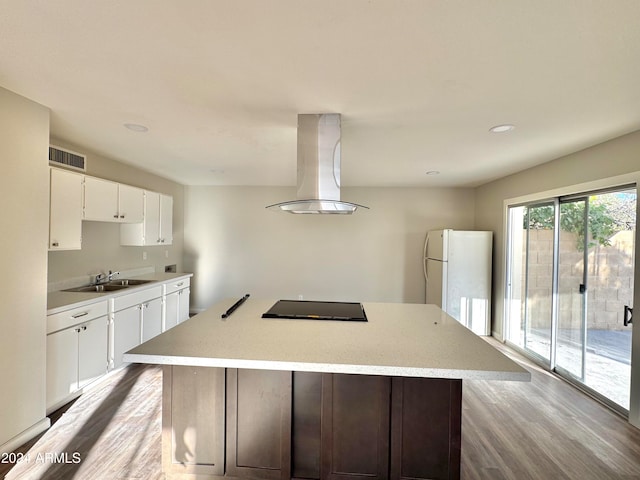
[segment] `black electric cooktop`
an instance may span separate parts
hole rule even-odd
[[[262,316],[262,318],[280,318],[293,319],[326,320],[351,321],[367,322],[365,311],[360,303],[346,302],[339,302],[279,300],[266,312]]]

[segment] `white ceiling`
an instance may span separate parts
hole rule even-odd
[[[603,0],[160,0],[58,1],[0,0],[0,85],[51,108],[51,135],[186,184],[233,185],[295,185],[297,113],[342,113],[342,184],[349,186],[474,186],[598,143],[640,129],[640,0]],[[517,128],[508,134],[490,134],[489,127],[512,122]],[[126,122],[147,125],[148,133],[136,133],[122,127]],[[426,176],[429,170],[441,171],[439,176]]]

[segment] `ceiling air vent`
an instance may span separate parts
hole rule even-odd
[[[58,147],[50,145],[49,150],[49,164],[51,165],[82,171],[86,171],[86,156],[78,153],[62,149]]]

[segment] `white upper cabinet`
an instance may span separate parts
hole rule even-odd
[[[84,220],[126,223],[142,223],[143,199],[143,190],[138,188],[98,178],[86,176],[84,188]]]
[[[172,244],[172,236],[173,226],[172,222],[173,214],[173,197],[161,194],[159,195],[160,211],[159,240],[161,244],[170,245]]]
[[[172,245],[173,197],[115,182],[85,175],[58,168],[50,168],[50,205],[49,228],[49,250],[81,250],[82,220],[121,223],[121,245],[145,246],[156,245]]]
[[[173,199],[171,196],[160,194],[156,192],[144,191],[144,203],[143,224],[131,224],[121,225],[121,245],[143,246],[160,245],[172,245],[172,234],[173,226],[172,222],[173,212]]]
[[[145,192],[145,207],[143,227],[143,245],[151,245],[160,244],[160,194],[153,192]]]
[[[88,176],[85,177],[84,196],[84,219],[86,220],[119,222],[118,207],[118,184],[114,182]]]
[[[84,175],[60,169],[50,168],[50,197],[49,250],[81,250],[82,218],[83,190],[82,188],[83,176]]]
[[[144,190],[124,184],[119,184],[119,195],[118,193],[119,202],[118,211],[120,219],[123,223],[143,223],[144,197]]]

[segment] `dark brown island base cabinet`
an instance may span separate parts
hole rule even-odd
[[[414,479],[458,479],[460,475],[461,409],[462,380],[356,375],[199,367],[165,366],[163,373],[163,469],[168,479],[201,479],[227,476],[265,480],[309,479],[313,480]]]

